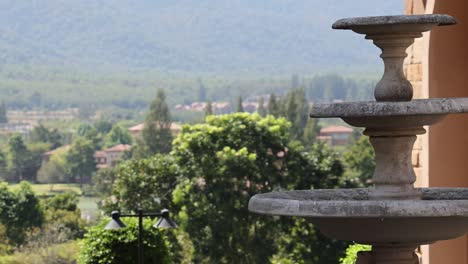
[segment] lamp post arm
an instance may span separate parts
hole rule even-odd
[[[162,215],[162,213],[142,213],[141,217],[161,217]],[[138,214],[120,214],[119,217],[140,217],[140,216],[139,212]]]

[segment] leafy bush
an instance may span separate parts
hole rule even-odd
[[[20,245],[24,243],[27,232],[32,229],[42,226],[44,220],[42,208],[41,208],[38,197],[33,192],[29,183],[25,182],[21,182],[14,190],[9,190],[9,189],[6,183],[0,183],[0,223],[6,227],[6,235],[11,245]]]
[[[358,252],[365,251],[369,251],[372,249],[370,245],[367,245],[355,244],[349,246],[346,251],[346,255],[345,257],[340,259],[340,263],[343,264],[355,264],[356,262]]]
[[[46,224],[42,230],[43,236],[47,237],[49,233],[59,232],[61,240],[55,242],[62,242],[82,237],[85,232],[85,223],[81,216],[81,210],[77,207],[78,201],[78,196],[72,192],[64,192],[66,193],[59,194],[47,199],[43,202],[45,210],[45,216]]]
[[[124,219],[127,227],[117,230],[103,230],[108,221],[107,218],[98,225],[90,229],[86,235],[82,243],[78,260],[78,264],[128,264],[137,263],[138,243],[138,226],[137,219]],[[144,262],[149,263],[160,264],[173,263],[172,256],[169,252],[170,245],[167,238],[163,235],[163,231],[153,227],[154,221],[148,219],[144,221],[143,243],[144,245]]]

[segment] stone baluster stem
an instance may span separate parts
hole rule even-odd
[[[385,67],[384,73],[382,79],[377,83],[374,94],[377,101],[410,101],[413,96],[413,89],[411,84],[404,75],[403,68],[403,64],[404,60],[407,56],[406,49],[414,42],[414,38],[421,37],[422,33],[402,33],[398,34],[370,34],[365,37],[368,39],[372,39],[375,45],[379,47],[382,51],[381,58],[383,59]]]
[[[370,199],[419,199],[421,196],[420,192],[415,189],[413,184],[416,180],[416,176],[412,166],[411,158],[413,145],[416,139],[415,135],[409,136],[397,136],[393,137],[383,136],[371,136],[370,139],[375,151],[376,166],[373,177],[374,187],[370,189]]]

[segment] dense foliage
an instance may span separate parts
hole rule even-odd
[[[369,251],[373,248],[372,247],[368,245],[354,244],[352,245],[350,245],[346,250],[346,256],[340,259],[340,264],[355,264],[357,259],[358,252],[362,252]]]
[[[35,196],[30,186],[27,182],[21,182],[17,188],[13,191],[8,188],[7,183],[2,182],[0,185],[0,224],[6,228],[5,233],[8,243],[15,246],[24,243],[26,238],[27,232],[34,228],[41,227],[44,221],[44,217],[38,197]]]
[[[136,264],[138,259],[137,255],[138,251],[138,223],[137,219],[126,219],[124,220],[127,227],[117,230],[105,230],[104,228],[110,219],[104,219],[101,223],[91,228],[84,238],[78,261],[79,264]],[[153,227],[154,222],[149,219],[144,221],[144,231],[143,235],[144,253],[144,262],[150,264],[164,264],[173,263],[170,251],[169,250],[170,246],[167,239],[161,230]]]
[[[229,115],[207,118],[207,123],[184,128],[174,142],[174,149],[172,154],[181,168],[185,180],[181,182],[173,193],[175,205],[180,208],[179,219],[181,225],[191,236],[195,249],[195,260],[199,263],[267,263],[275,253],[281,254],[282,247],[287,250],[278,237],[289,238],[287,247],[295,248],[302,243],[301,239],[291,239],[296,233],[303,237],[315,231],[312,225],[303,223],[298,230],[294,228],[295,220],[260,216],[250,213],[247,209],[248,199],[255,194],[284,188],[290,189],[331,188],[338,184],[342,169],[337,157],[317,146],[311,154],[304,154],[300,146],[288,145],[290,125],[284,118],[277,119],[272,116],[263,118],[255,114],[238,113]],[[340,251],[344,246],[325,246],[331,242],[321,236],[312,237],[308,240],[318,246],[314,252],[307,249],[287,258],[310,263],[329,263],[338,258]],[[334,252],[324,251],[327,247]]]
[[[176,185],[179,172],[179,168],[174,162],[172,156],[157,154],[150,158],[137,160],[134,159],[120,164],[115,170],[116,178],[112,193],[115,201],[107,200],[106,207],[111,211],[116,208],[120,208],[123,210],[134,210],[140,207],[149,210],[160,210],[164,208],[172,208],[172,191]]]
[[[368,137],[362,136],[356,143],[350,146],[349,150],[345,152],[343,158],[346,168],[345,178],[348,184],[355,185],[362,187],[367,186],[371,183],[372,176],[374,172],[375,166],[375,157],[374,150],[370,142]]]
[[[67,153],[66,160],[69,166],[71,176],[74,180],[72,181],[76,182],[78,181],[81,185],[85,183],[89,183],[91,180],[91,174],[95,171],[96,167],[95,161],[93,156],[94,154],[94,146],[91,141],[83,138],[80,138],[74,142]]]

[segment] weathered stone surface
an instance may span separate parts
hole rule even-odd
[[[264,194],[259,194],[252,197],[249,203],[249,210],[253,212],[274,215],[284,215],[314,217],[328,217],[349,218],[355,217],[359,218],[368,217],[449,217],[453,216],[460,217],[465,217],[468,225],[468,189],[464,188],[421,188],[422,200],[369,200],[369,190],[365,189],[321,190],[310,190],[279,192],[275,192]]]
[[[311,111],[310,116],[315,118],[332,117],[368,117],[401,116],[419,116],[439,114],[462,113],[468,112],[468,98],[439,98],[435,99],[420,99],[407,102],[378,102],[374,101],[364,102],[350,102],[326,104],[313,104]]]
[[[428,15],[408,15],[386,16],[359,17],[341,19],[335,22],[332,26],[333,29],[352,29],[357,26],[370,26],[393,25],[423,24],[433,24],[441,26],[447,25],[451,25],[456,24],[456,20],[452,17],[448,15],[434,14]]]

